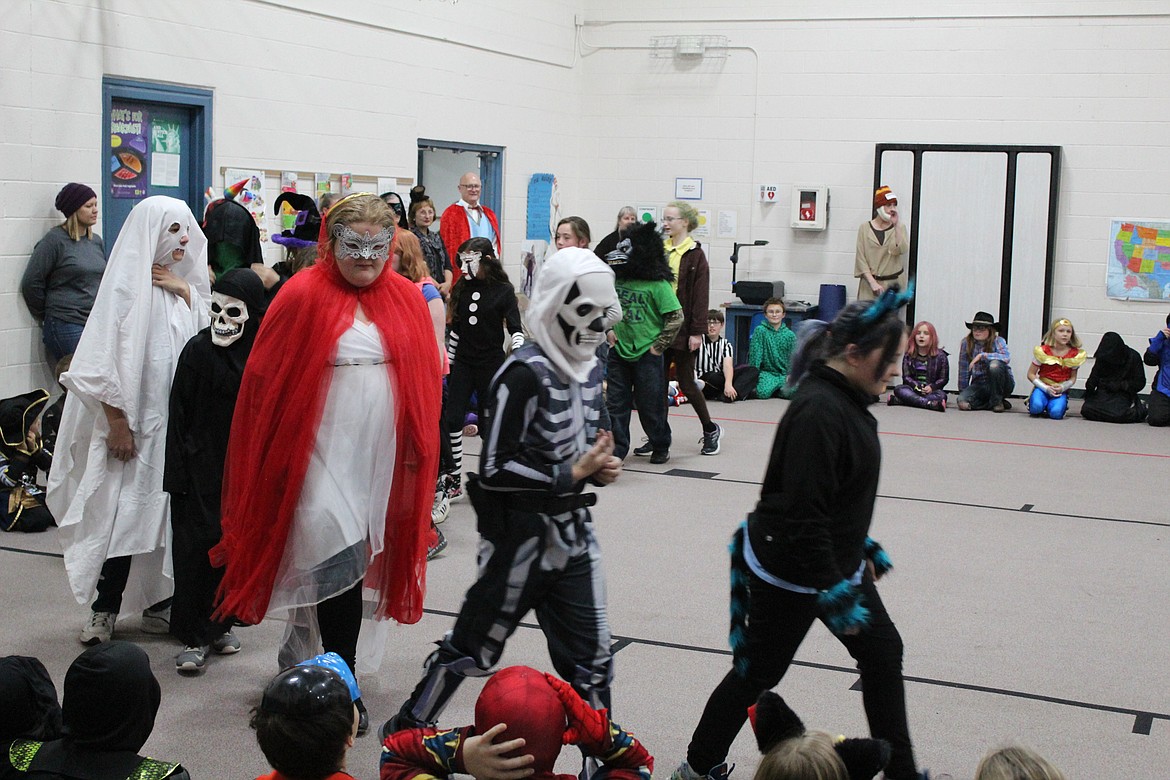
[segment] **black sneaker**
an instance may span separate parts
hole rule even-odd
[[[644,457],[650,456],[653,452],[653,447],[647,439],[642,445],[634,449],[632,452],[635,456]]]
[[[652,451],[650,455],[650,464],[663,464],[669,461],[670,457],[669,450],[661,450],[659,451]]]
[[[359,722],[355,737],[363,737],[369,732],[370,722],[368,712],[360,697],[354,700],[354,705],[358,711],[359,715]]]
[[[715,430],[703,433],[701,455],[717,455],[720,451],[720,441],[722,433],[721,427],[716,425]]]

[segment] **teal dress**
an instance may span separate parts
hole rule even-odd
[[[751,334],[749,346],[749,363],[760,370],[755,393],[759,398],[788,397],[783,390],[790,368],[791,359],[797,340],[794,332],[786,324],[781,324],[780,329],[774,329],[766,322],[762,322]]]

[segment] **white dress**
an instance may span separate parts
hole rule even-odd
[[[269,605],[269,614],[316,604],[349,588],[363,578],[371,560],[384,549],[385,522],[395,462],[396,436],[394,394],[377,326],[356,321],[338,340],[332,378],[310,462]]]

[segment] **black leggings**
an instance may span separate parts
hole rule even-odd
[[[348,590],[333,596],[317,604],[316,610],[322,645],[325,652],[335,652],[348,664],[356,677],[356,660],[357,646],[363,611],[362,586],[360,581]]]
[[[693,353],[684,349],[672,349],[666,349],[664,363],[665,375],[669,378],[672,362],[675,368],[676,379],[683,394],[687,396],[688,401],[696,413],[700,421],[704,432],[709,432],[715,430],[715,424],[711,419],[704,396],[698,389],[695,381]]]
[[[747,659],[746,676],[732,669],[711,694],[688,748],[688,763],[698,774],[705,774],[725,760],[729,749],[747,717],[747,710],[763,692],[774,687],[785,674],[807,632],[819,615],[815,595],[798,593],[774,587],[751,574],[748,630],[743,656]],[[857,663],[862,683],[863,703],[872,737],[889,741],[893,752],[885,777],[895,780],[917,777],[907,721],[902,673],[902,639],[890,618],[871,579],[867,576],[861,587],[865,606],[870,610],[870,623],[855,636],[837,636]]]

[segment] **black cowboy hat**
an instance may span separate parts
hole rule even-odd
[[[989,312],[979,311],[974,316],[972,321],[966,322],[966,326],[970,329],[977,325],[983,325],[996,330],[999,330],[1000,325]]]

